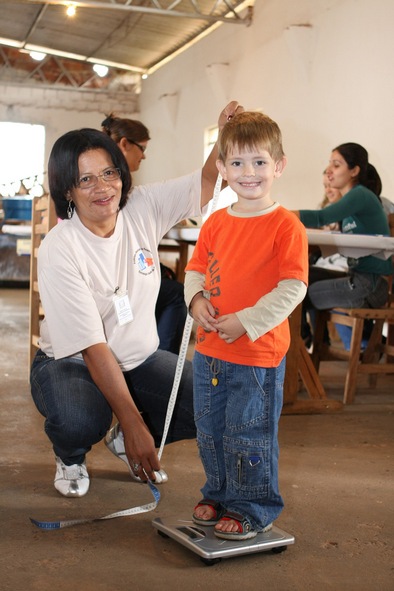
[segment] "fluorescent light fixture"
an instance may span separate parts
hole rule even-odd
[[[31,58],[37,61],[41,61],[45,58],[47,54],[43,52],[31,51],[30,54]]]
[[[27,43],[24,47],[26,50],[31,51],[41,52],[60,57],[63,57],[67,59],[74,59],[80,61],[86,61],[86,56],[81,55],[63,51],[59,51],[54,49],[51,49]]]
[[[95,63],[93,66],[93,69],[95,72],[99,77],[105,77],[108,73],[108,67],[104,65]]]
[[[72,59],[80,61],[84,61],[95,64],[100,64],[119,69],[140,73],[145,73],[146,69],[130,66],[126,64],[114,62],[106,60],[102,60],[96,59],[82,55],[67,52],[30,44],[27,44],[23,47],[27,50],[32,51],[37,51],[64,58],[68,59]]]
[[[24,45],[24,43],[23,42],[5,38],[0,37],[0,45],[3,45],[11,47],[19,48],[19,49],[23,47]]]
[[[67,59],[72,59],[80,61],[84,61],[95,64],[100,64],[122,70],[143,74],[147,73],[146,69],[122,63],[114,62],[107,60],[103,60],[78,54],[58,50],[51,48],[35,45],[21,41],[0,37],[0,45],[17,48],[22,50],[23,49],[30,52],[34,51]]]

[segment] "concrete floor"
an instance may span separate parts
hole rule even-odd
[[[152,518],[189,517],[203,482],[203,474],[194,441],[181,442],[165,447],[162,462],[169,475],[169,482],[161,488],[162,498],[157,508],[150,513],[90,523],[53,531],[42,531],[30,523],[29,516],[44,521],[100,516],[152,501],[148,487],[131,483],[123,464],[114,458],[101,442],[88,455],[88,466],[92,479],[90,493],[82,499],[64,499],[53,489],[54,461],[50,446],[42,428],[42,420],[30,398],[27,376],[28,324],[28,290],[0,288],[1,350],[0,360],[1,430],[1,520],[0,587],[2,591],[62,591],[73,589],[84,591],[138,591],[166,589],[216,591],[219,587],[231,591],[265,589],[272,591],[392,591],[394,587],[394,565],[393,456],[394,376],[381,378],[377,391],[371,392],[361,380],[355,404],[333,414],[282,416],[280,427],[280,481],[286,507],[276,525],[296,537],[285,553],[262,552],[224,560],[211,567],[204,565],[197,555],[170,539],[163,539],[152,526]],[[341,399],[344,372],[338,362],[330,375],[323,364],[323,379],[330,397]]]

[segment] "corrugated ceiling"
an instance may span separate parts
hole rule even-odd
[[[141,75],[153,71],[164,61],[220,23],[231,23],[243,26],[251,25],[252,9],[246,7],[254,3],[243,0],[101,0],[80,2],[63,0],[44,2],[26,1],[0,2],[0,83],[63,85],[85,88],[105,89],[115,77],[123,75],[128,71]],[[92,72],[92,62],[103,63],[112,66],[107,78],[100,78]],[[32,48],[43,48],[49,53],[42,62],[33,61],[29,53]],[[77,13],[71,18],[66,15],[66,4],[75,4]]]

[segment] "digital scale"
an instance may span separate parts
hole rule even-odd
[[[267,532],[257,534],[256,537],[242,541],[224,540],[215,536],[213,526],[199,526],[192,521],[184,519],[162,520],[161,518],[157,518],[152,521],[153,527],[157,529],[159,534],[165,538],[171,538],[196,553],[204,564],[210,566],[220,562],[222,558],[228,558],[246,554],[261,552],[270,550],[275,553],[280,553],[287,549],[288,544],[294,544],[296,538],[273,525],[271,530]]]

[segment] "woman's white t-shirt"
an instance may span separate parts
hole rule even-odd
[[[155,309],[161,279],[158,250],[158,245],[163,236],[179,221],[192,216],[200,215],[201,183],[201,170],[177,179],[133,188],[126,206],[119,212],[113,235],[107,238],[98,237],[83,225],[75,212],[71,219],[62,221],[50,231],[41,244],[38,255],[38,278],[40,295],[45,313],[45,317],[41,324],[39,345],[42,351],[49,356],[58,359],[70,356],[80,356],[83,349],[98,343],[106,342],[124,371],[132,369],[140,364],[157,349],[159,341],[156,328]],[[133,320],[120,326],[115,308],[114,297],[127,294]]]

